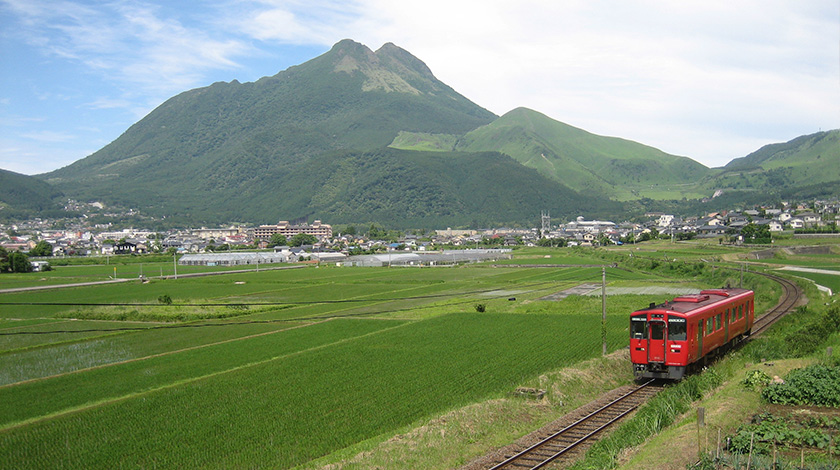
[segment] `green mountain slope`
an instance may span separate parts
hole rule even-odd
[[[21,217],[26,217],[53,210],[57,211],[62,208],[56,200],[62,196],[62,192],[50,185],[34,177],[0,169],[0,218]]]
[[[526,108],[517,108],[491,123],[467,133],[456,146],[457,150],[470,151],[496,150],[505,154],[576,190],[594,191],[620,199],[635,199],[646,196],[660,198],[667,192],[675,198],[693,194],[692,185],[712,172],[706,167],[688,158],[670,155],[657,149],[624,139],[599,136],[565,124]]]
[[[168,100],[103,149],[69,166],[40,176],[80,199],[94,198],[143,209],[162,215],[212,214],[217,208],[235,212],[247,209],[254,213],[272,210],[288,193],[267,175],[282,175],[310,159],[328,152],[355,150],[365,151],[385,147],[401,131],[440,133],[463,133],[496,119],[493,114],[471,102],[435,78],[424,63],[390,43],[375,52],[353,41],[343,40],[322,56],[253,83],[220,83],[183,93]],[[251,207],[253,200],[241,201],[245,195],[273,195],[262,208]],[[295,218],[307,209],[299,208],[287,218]]]
[[[353,223],[384,220],[391,227],[491,226],[512,223],[533,224],[541,210],[549,210],[553,216],[571,218],[582,213],[603,215],[621,210],[618,204],[597,198],[585,197],[519,164],[507,156],[495,152],[475,153],[434,153],[381,149],[369,152],[353,152],[319,156],[287,173],[276,175],[276,182],[289,194],[271,211],[271,221],[302,207],[308,208],[307,217],[330,213],[330,220],[336,223]],[[270,196],[254,194],[255,205],[260,205],[260,198]]]
[[[836,188],[840,182],[840,129],[798,137],[788,142],[767,145],[743,158],[734,159],[722,169],[722,173],[712,180],[707,186],[727,190],[731,189],[759,191],[786,197],[794,197],[802,191],[816,198],[821,194],[827,195],[836,194]],[[826,191],[820,192],[818,187],[824,187]]]

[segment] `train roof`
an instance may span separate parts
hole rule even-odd
[[[657,305],[653,305],[646,309],[642,309],[633,313],[655,310],[667,310],[672,312],[688,314],[694,311],[726,301],[732,298],[739,297],[752,291],[747,289],[737,288],[723,288],[717,289],[702,290],[699,294],[682,295],[675,298],[672,301]]]

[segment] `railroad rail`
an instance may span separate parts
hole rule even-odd
[[[529,469],[538,469],[564,458],[570,458],[572,451],[584,443],[593,439],[601,432],[637,408],[663,388],[654,384],[654,379],[642,384],[637,386],[626,393],[562,429],[546,437],[537,443],[507,458],[503,461],[493,466],[488,470]]]
[[[755,320],[751,334],[754,337],[764,332],[774,323],[786,314],[790,312],[800,299],[802,291],[800,287],[795,283],[780,276],[752,271],[754,273],[768,278],[773,280],[781,285],[783,289],[783,293],[778,304],[769,310],[759,318]]]

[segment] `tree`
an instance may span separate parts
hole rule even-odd
[[[9,254],[7,250],[4,247],[0,246],[0,273],[2,273],[10,271],[10,267]]]
[[[268,245],[272,247],[275,246],[281,246],[288,245],[288,241],[286,236],[282,234],[278,233],[274,233],[269,240]]]
[[[12,272],[19,273],[32,272],[32,266],[27,255],[23,253],[19,252],[14,252],[9,254],[9,261],[10,267]]]
[[[290,243],[289,241],[290,246],[298,247],[304,245],[311,245],[316,244],[318,240],[314,235],[302,233],[298,233],[291,238]]]
[[[41,257],[52,256],[53,248],[51,244],[44,240],[42,240],[36,244],[36,246],[29,251],[29,254],[33,256],[37,256]]]
[[[769,244],[771,240],[771,236],[768,225],[758,225],[751,223],[742,228],[741,231],[745,243],[760,244]]]

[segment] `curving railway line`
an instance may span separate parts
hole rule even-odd
[[[795,283],[780,276],[752,271],[753,274],[757,274],[773,280],[781,285],[783,289],[782,295],[778,304],[769,310],[754,322],[751,337],[754,337],[764,332],[774,323],[793,309],[800,300],[802,293],[801,288]]]
[[[487,470],[537,469],[577,458],[579,449],[589,441],[597,440],[602,432],[616,422],[639,407],[662,389],[662,385],[651,380],[634,388],[562,429],[545,437],[535,444],[512,455],[507,455],[504,460],[492,466]],[[792,281],[776,275],[752,271],[752,273],[764,276],[773,280],[781,285],[783,290],[780,302],[755,321],[752,331],[751,338],[759,335],[796,306],[802,294],[801,288]]]

